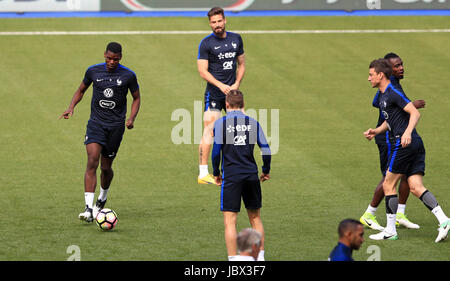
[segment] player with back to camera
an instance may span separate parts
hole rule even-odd
[[[232,90],[238,90],[245,73],[245,57],[242,38],[239,34],[226,31],[226,19],[223,8],[213,7],[208,13],[209,24],[213,32],[201,40],[198,52],[197,65],[200,76],[207,82],[204,98],[204,129],[202,138],[199,147],[199,174],[197,180],[199,184],[215,184],[214,177],[208,172],[208,161],[212,139],[212,131],[214,122],[221,117],[221,111],[225,109],[225,96]]]
[[[369,238],[375,240],[394,240],[398,239],[396,227],[396,214],[398,206],[398,197],[396,191],[396,185],[403,175],[406,175],[411,192],[422,201],[425,206],[429,209],[439,222],[438,235],[434,242],[440,242],[447,238],[450,227],[450,220],[445,214],[434,196],[423,184],[423,177],[425,173],[425,149],[421,138],[415,128],[420,118],[420,113],[404,93],[393,87],[389,78],[392,73],[392,67],[386,59],[378,59],[371,62],[369,66],[369,75],[368,80],[373,88],[380,89],[379,105],[384,117],[385,121],[375,129],[369,129],[364,132],[365,137],[370,140],[379,134],[385,133],[389,129],[393,137],[393,147],[389,159],[385,179],[383,183],[383,189],[385,196],[387,224],[384,230],[377,234],[370,235]]]
[[[112,168],[113,161],[117,154],[125,128],[132,129],[140,107],[140,92],[136,75],[133,71],[119,63],[122,58],[122,46],[118,43],[112,42],[107,45],[104,53],[105,63],[93,65],[88,68],[80,85],[74,94],[68,109],[59,117],[68,119],[73,115],[75,106],[80,102],[89,86],[93,83],[93,90],[90,119],[87,124],[86,134],[84,143],[87,151],[87,165],[84,177],[85,201],[85,211],[79,214],[80,219],[91,223],[99,211],[104,208],[107,198],[107,194],[114,175]],[[100,162],[101,169],[101,183],[99,195],[94,207],[93,203],[97,181],[96,172]],[[133,99],[129,118],[125,122],[127,109],[127,95],[129,89]]]
[[[215,121],[213,130],[214,140],[212,155],[213,174],[217,185],[221,185],[220,204],[220,209],[223,213],[225,230],[225,239],[229,261],[237,254],[236,241],[237,233],[236,229],[237,217],[240,210],[242,197],[251,226],[262,235],[258,261],[264,260],[264,245],[265,235],[260,213],[262,205],[262,196],[260,183],[270,179],[271,152],[262,128],[258,122],[243,113],[244,107],[243,93],[238,90],[232,90],[227,94],[226,103],[227,115]],[[258,178],[258,168],[253,155],[255,143],[260,147],[263,161],[262,174]]]
[[[353,261],[352,252],[359,249],[364,241],[364,230],[363,226],[359,221],[352,219],[343,219],[339,224],[338,229],[338,233],[339,237],[338,244],[332,251],[329,256],[328,261]]]
[[[260,251],[261,241],[262,237],[260,233],[252,228],[245,228],[238,233],[237,237],[237,241],[238,255],[233,257],[232,261],[256,261],[258,257]]]
[[[383,134],[379,134],[375,137],[375,141],[379,150],[380,166],[382,178],[375,190],[371,201],[367,209],[360,219],[361,223],[375,230],[383,230],[384,228],[380,226],[376,218],[375,214],[379,205],[384,197],[383,186],[389,156],[391,147],[389,131]],[[407,199],[408,199],[410,191],[406,176],[403,176],[400,181],[399,190],[399,202],[396,217],[397,224],[412,229],[417,229],[421,227],[418,224],[412,223],[406,216],[405,212]],[[390,80],[393,86],[397,89],[403,92],[403,88],[400,84],[400,80],[404,78],[404,68],[402,59],[398,55],[391,52],[391,53],[386,54],[384,58],[388,60],[392,67],[392,73]],[[381,125],[384,121],[383,113],[379,107],[379,103],[380,91],[377,91],[372,104],[375,107],[379,109],[379,115],[377,127]],[[412,103],[418,109],[425,107],[425,100],[417,100]]]

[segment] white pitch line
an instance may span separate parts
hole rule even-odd
[[[51,36],[70,35],[178,35],[201,34],[208,34],[212,31],[201,31],[197,30],[189,31],[185,31],[179,30],[181,31],[10,31],[0,32],[0,36],[34,36],[47,35]],[[351,29],[349,30],[235,30],[234,32],[242,34],[356,34],[385,33],[450,33],[450,29],[370,29],[366,30]]]

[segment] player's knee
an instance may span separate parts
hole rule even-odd
[[[98,159],[94,157],[88,157],[87,165],[87,169],[90,170],[96,170],[98,167],[99,163],[99,159]]]
[[[105,174],[112,174],[113,172],[112,168],[110,167],[112,166],[101,165],[101,172]]]
[[[423,184],[422,178],[420,176],[414,175],[408,178],[408,183],[410,188],[410,192],[417,196],[420,196],[426,189]]]
[[[395,185],[389,182],[386,182],[386,180],[383,184],[383,190],[385,194],[390,194],[394,192],[395,192]]]
[[[418,197],[424,192],[426,188],[421,184],[417,183],[411,183],[409,184],[410,190],[410,192]]]
[[[259,221],[261,220],[260,215],[260,209],[253,210],[249,209],[247,211],[249,219],[252,221]]]
[[[203,132],[203,135],[201,141],[202,144],[212,144],[213,140],[213,135],[212,130],[210,130],[206,128],[205,129]]]

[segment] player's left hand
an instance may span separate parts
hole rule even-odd
[[[126,127],[129,129],[135,128],[134,127],[134,121],[132,119],[128,119],[126,123]]]
[[[270,175],[268,174],[266,174],[262,173],[260,177],[260,181],[263,182],[270,179]]]
[[[411,142],[411,134],[407,133],[404,133],[401,138],[401,144],[403,148],[408,146]]]

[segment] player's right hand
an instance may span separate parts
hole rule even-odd
[[[69,110],[64,111],[62,115],[60,116],[59,116],[58,120],[64,117],[64,119],[69,119],[73,114],[73,110],[71,110],[67,109]]]
[[[230,86],[225,84],[221,84],[223,85],[220,85],[219,89],[226,95],[232,90]]]
[[[216,185],[221,186],[222,184],[222,176],[220,175],[218,176],[214,176],[215,181]]]
[[[373,129],[369,129],[363,133],[366,138],[366,139],[371,140],[376,136],[374,135],[376,135],[374,130]]]

